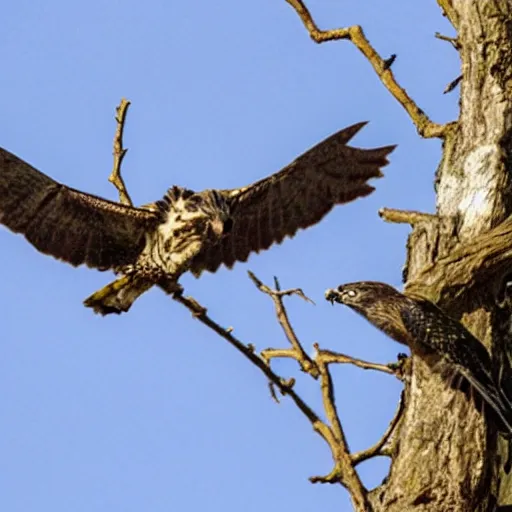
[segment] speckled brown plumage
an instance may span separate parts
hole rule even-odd
[[[277,173],[244,188],[221,191],[228,199],[234,220],[232,234],[205,252],[193,263],[192,271],[197,275],[204,270],[215,271],[222,263],[230,268],[238,261],[246,261],[250,253],[267,249],[274,243],[281,243],[285,237],[293,237],[299,229],[305,229],[319,222],[335,205],[345,203],[370,194],[375,188],[367,183],[369,179],[383,177],[380,168],[388,164],[387,157],[396,146],[388,146],[366,150],[345,145],[366,123],[362,122],[344,129],[331,136],[308,151]]]
[[[387,284],[376,282],[359,282],[340,285],[337,289],[326,290],[326,300],[347,305],[363,316],[371,323],[395,340],[409,346],[413,354],[423,358],[434,370],[451,379],[457,374],[465,378],[477,393],[493,410],[497,426],[506,436],[512,436],[512,404],[497,378],[493,375],[491,358],[484,345],[459,322],[449,316],[434,304],[426,299],[404,295]]]
[[[370,194],[374,189],[367,180],[383,176],[380,169],[388,163],[387,157],[395,146],[389,146],[366,150],[347,146],[348,141],[367,123],[358,123],[331,136],[305,153],[276,174],[243,188],[228,190],[206,190],[198,193],[175,186],[170,189],[162,200],[142,208],[127,206],[72,189],[56,182],[6,150],[0,149],[0,222],[16,233],[22,233],[39,251],[75,265],[83,264],[102,270],[111,269],[118,273],[138,278],[126,280],[91,298],[85,303],[101,313],[126,311],[137,296],[128,289],[137,281],[141,294],[149,287],[137,277],[151,280],[152,284],[176,282],[183,272],[190,271],[198,277],[204,270],[214,272],[223,264],[230,268],[238,261],[246,261],[250,253],[263,250],[318,222],[335,206]]]
[[[36,249],[76,266],[84,263],[91,267],[105,269],[129,263],[135,260],[143,248],[145,231],[154,228],[159,220],[158,214],[149,211],[130,207],[78,191],[58,183],[7,151],[0,149],[0,222],[16,233],[22,233]]]

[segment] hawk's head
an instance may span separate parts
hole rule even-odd
[[[193,194],[184,199],[181,215],[183,221],[187,224],[190,229],[203,236],[203,240],[212,243],[216,243],[224,236],[229,234],[233,226],[233,221],[231,217],[230,207],[225,198],[222,194],[215,190],[207,190],[202,192]]]
[[[168,227],[167,231],[169,235],[179,237],[183,234],[197,235],[211,242],[216,242],[231,231],[233,224],[229,205],[223,194],[215,190],[207,190],[197,193],[191,190],[175,186],[169,190],[161,203],[166,214],[163,221]]]
[[[325,298],[332,303],[336,302],[350,307],[357,310],[365,309],[380,300],[388,300],[400,295],[394,288],[384,283],[369,281],[364,281],[339,285],[336,289],[330,289],[325,292]]]
[[[198,193],[178,187],[172,187],[163,200],[164,220],[158,229],[165,254],[167,271],[172,273],[184,271],[196,255],[208,245],[219,243],[223,237],[229,234],[233,225],[229,204],[221,192],[214,190],[206,190]]]
[[[407,343],[408,336],[401,317],[402,308],[408,305],[409,299],[392,287],[384,283],[368,281],[342,284],[335,289],[330,289],[325,292],[325,298],[333,304],[335,302],[346,305],[367,319],[374,325],[388,334],[392,338],[401,343]]]

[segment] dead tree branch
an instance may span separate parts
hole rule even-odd
[[[319,348],[319,345],[315,343],[314,346],[318,354],[315,360],[317,360],[319,356],[325,364],[350,364],[365,370],[372,370],[394,375],[400,378],[400,372],[397,371],[397,363],[386,364],[374,363],[352,357],[345,354]]]
[[[263,284],[251,271],[248,271],[249,277],[260,291],[270,296],[274,303],[278,321],[282,328],[286,336],[293,348],[292,352],[294,353],[293,357],[299,364],[302,371],[309,373],[316,379],[319,374],[318,368],[303,348],[291,324],[283,303],[283,297],[291,295],[296,295],[309,302],[314,303],[299,289],[281,290],[278,279],[274,276],[275,286],[275,291]],[[270,353],[267,350],[267,357]]]
[[[375,363],[359,359],[345,354],[322,349],[322,358],[329,364],[350,364],[365,370],[372,370],[394,375],[401,380],[400,362],[385,364]],[[288,358],[298,360],[298,355],[295,349],[285,349],[267,348],[260,352],[261,357],[269,363],[272,359],[279,358]],[[318,344],[314,344],[314,348],[319,351]],[[310,370],[308,373],[312,373]]]
[[[311,424],[314,430],[323,438],[330,448],[334,462],[334,468],[328,476],[310,477],[310,482],[339,483],[345,487],[350,494],[355,510],[359,512],[368,512],[371,508],[367,491],[354,467],[363,460],[383,454],[383,448],[389,439],[398,419],[394,419],[379,443],[365,451],[354,454],[350,453],[335,401],[334,387],[328,365],[349,363],[364,369],[371,369],[402,377],[401,363],[385,365],[363,361],[335,352],[320,349],[317,343],[314,346],[316,353],[314,358],[310,357],[304,349],[293,328],[283,302],[284,297],[296,295],[307,301],[312,302],[300,288],[282,290],[277,278],[274,278],[275,289],[270,288],[249,271],[250,278],[260,291],[271,297],[274,304],[277,318],[291,346],[285,349],[269,348],[257,354],[254,345],[244,343],[233,335],[233,327],[225,328],[211,318],[204,307],[191,297],[185,297],[181,292],[171,295],[174,300],[188,309],[196,319],[229,343],[262,372],[270,383],[272,396],[277,400],[275,389],[285,396],[289,396],[298,408]],[[323,421],[315,411],[299,395],[294,389],[295,379],[284,379],[273,371],[270,365],[271,360],[277,357],[295,358],[303,371],[316,379],[320,378],[323,404],[327,421]],[[117,189],[124,204],[132,204],[121,175],[121,164],[126,151],[122,146],[122,137],[126,115],[129,102],[123,99],[117,109],[117,128],[114,143],[114,169],[109,179]]]
[[[392,444],[391,441],[392,437],[401,418],[405,407],[405,393],[402,391],[396,411],[391,421],[383,435],[376,444],[369,448],[356,453],[351,456],[352,463],[354,466],[371,458],[379,456],[391,456],[391,451],[388,447]]]
[[[127,149],[123,147],[123,137],[125,121],[130,102],[124,98],[122,98],[120,103],[116,109],[116,120],[117,126],[114,138],[113,151],[114,162],[112,171],[108,179],[116,188],[118,190],[120,202],[133,207],[133,203],[128,192],[121,174],[121,168],[122,162],[127,151]]]
[[[286,0],[296,11],[312,39],[317,43],[335,40],[349,40],[363,53],[374,69],[382,83],[406,111],[416,127],[419,134],[425,138],[443,138],[450,127],[453,123],[442,125],[432,122],[422,109],[417,106],[413,99],[409,96],[404,88],[399,85],[390,68],[394,58],[385,60],[379,55],[370,43],[359,25],[329,30],[320,30],[313,19],[309,11],[302,0]]]
[[[435,220],[437,215],[415,211],[411,211],[387,208],[381,208],[378,213],[381,218],[387,222],[394,223],[402,223],[409,224],[412,226],[420,222],[428,220]]]
[[[231,331],[222,327],[208,316],[206,309],[198,304],[194,299],[177,295],[172,298],[190,310],[195,318],[226,340],[262,371],[272,384],[276,386],[282,394],[290,397],[299,409],[310,422],[313,428],[327,443],[331,450],[336,466],[339,470],[336,474],[338,482],[345,486],[351,495],[355,509],[362,512],[369,510],[368,494],[352,464],[346,442],[341,445],[340,440],[340,432],[341,426],[338,421],[335,426],[331,427],[321,420],[309,405],[282,378],[272,371],[265,359],[254,352],[253,347],[245,344],[232,335]],[[330,383],[328,389],[324,394],[330,395],[332,383]],[[331,410],[327,415],[329,419],[333,418]],[[320,481],[314,477],[310,481]]]
[[[438,32],[435,32],[435,37],[443,41],[449,42],[457,51],[461,48],[458,38],[446,36]]]
[[[351,459],[349,447],[344,433],[336,406],[332,377],[328,368],[328,364],[323,361],[319,352],[317,352],[316,363],[320,372],[322,397],[325,413],[335,436],[337,443],[337,449],[335,453],[335,467],[331,473],[325,477],[314,477],[309,480],[313,483],[329,483],[342,482],[348,478],[352,481],[356,483],[354,490],[367,501],[367,492],[359,478]],[[365,507],[368,507],[368,503],[365,503]]]
[[[447,85],[443,91],[443,94],[446,94],[450,92],[456,88],[462,80],[463,79],[463,75],[460,75],[452,81]]]

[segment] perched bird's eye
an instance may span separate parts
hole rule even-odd
[[[230,218],[229,218],[224,222],[223,227],[223,233],[221,234],[225,235],[229,234],[232,230],[233,226],[233,220]]]
[[[346,293],[349,297],[354,298],[357,294],[358,293],[354,290],[348,290]]]

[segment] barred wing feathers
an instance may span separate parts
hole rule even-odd
[[[389,146],[367,150],[345,145],[367,122],[362,122],[344,129],[329,137],[299,157],[279,172],[244,188],[223,191],[231,204],[233,223],[232,231],[219,244],[209,247],[196,258],[190,270],[198,277],[204,269],[214,273],[222,263],[231,268],[236,261],[246,261],[251,252],[258,252],[268,248],[274,243],[281,243],[286,236],[293,237],[299,229],[304,229],[317,223],[336,205],[346,203],[369,194],[375,189],[366,180],[382,177],[380,168],[388,164],[387,156],[396,146]]]
[[[491,373],[492,365],[490,355],[482,343],[477,339],[460,323],[447,315],[434,304],[427,300],[415,296],[415,302],[419,305],[403,311],[401,316],[406,328],[417,341],[428,347],[435,347],[445,362],[453,366],[455,370],[469,382],[493,411],[501,430],[508,436],[512,436],[512,404],[504,391]]]
[[[126,206],[75,190],[58,183],[9,152],[0,148],[0,222],[14,232],[23,234],[32,245],[39,251],[76,266],[83,264],[102,270],[113,268],[134,262],[144,245],[144,232],[159,221],[156,212]]]

